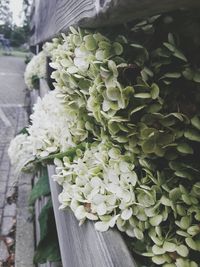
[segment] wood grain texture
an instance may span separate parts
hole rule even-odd
[[[40,79],[40,97],[43,98],[50,90],[47,82],[46,79]]]
[[[32,30],[31,44],[34,45],[41,43],[54,37],[61,32],[67,32],[70,25],[77,25],[90,28],[94,28],[122,23],[132,20],[149,16],[159,13],[167,11],[185,8],[200,8],[200,1],[198,0],[155,0],[50,0],[36,0],[35,3],[34,13],[32,16],[31,26]]]
[[[106,232],[102,233],[95,230],[93,222],[88,221],[81,226],[78,225],[78,221],[70,210],[64,210],[66,211],[59,210],[58,196],[61,191],[61,187],[55,182],[50,178],[50,185],[55,216],[58,234],[63,267],[123,267],[132,267],[136,266],[134,261],[121,236],[119,232],[115,230],[110,230]],[[55,172],[55,166],[48,166],[49,177],[51,177]]]
[[[70,25],[74,24],[78,24],[78,23],[83,17],[92,18],[96,13],[95,1],[91,0],[50,0],[52,1],[46,0],[36,0],[35,3],[35,9],[34,14],[32,18],[33,23],[31,23],[33,29],[34,27],[34,32],[31,38],[31,44],[34,45],[42,42],[46,40],[50,39],[55,36],[60,32],[65,31]]]
[[[35,241],[36,245],[38,245],[40,240],[40,232],[39,217],[43,207],[46,205],[49,199],[49,197],[42,197],[38,199],[37,199],[34,206],[35,210],[35,223],[34,227],[35,235]],[[44,79],[40,79],[40,89],[36,89],[31,91],[30,93],[31,103],[31,108],[33,113],[33,105],[36,103],[39,96],[42,97],[49,91],[48,85],[47,85],[45,80]],[[59,262],[46,262],[46,263],[36,265],[39,267],[61,267],[61,263]],[[34,178],[34,186],[38,180],[39,174],[39,172]]]

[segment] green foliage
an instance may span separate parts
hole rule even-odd
[[[33,205],[37,199],[43,196],[46,196],[50,194],[49,178],[48,175],[47,169],[46,167],[42,167],[40,172],[40,176],[37,182],[34,186],[31,192],[29,199],[29,205]]]
[[[60,255],[58,241],[55,222],[52,204],[52,203],[50,199],[48,202],[43,208],[41,212],[39,217],[40,229],[40,233],[41,233],[40,237],[40,241],[37,247],[34,257],[34,263],[36,264],[40,263],[44,263],[48,261],[57,262],[55,261],[60,261]]]
[[[29,205],[34,205],[36,200],[42,197],[49,196],[49,199],[46,205],[43,207],[39,216],[40,234],[40,240],[35,252],[34,259],[34,264],[43,263],[50,261],[55,262],[60,261],[60,256],[58,240],[56,228],[54,215],[52,203],[50,196],[50,192],[49,179],[48,175],[47,168],[41,165],[39,171],[40,175],[39,179],[33,188],[29,198]]]
[[[24,127],[24,128],[20,130],[17,134],[17,135],[20,134],[27,134],[28,135],[29,134],[27,130],[27,127]]]
[[[39,89],[39,77],[37,75],[33,75],[31,78],[31,82],[33,86],[35,89]]]

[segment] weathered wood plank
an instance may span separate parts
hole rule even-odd
[[[43,207],[46,205],[49,199],[49,197],[41,197],[41,198],[36,200],[35,205],[35,231],[36,245],[38,245],[40,240],[40,232],[39,217]],[[45,263],[36,265],[39,267],[61,267],[61,263],[59,262],[47,262]],[[34,183],[35,184],[38,180],[37,176],[35,176]]]
[[[61,191],[61,187],[55,182],[50,178],[50,184],[53,204],[58,234],[63,267],[123,267],[132,267],[136,266],[134,261],[121,236],[119,232],[115,230],[110,230],[106,232],[102,233],[95,230],[93,222],[87,222],[80,226],[78,225],[78,221],[70,210],[63,211],[59,210],[58,196]],[[55,173],[55,167],[51,165],[52,166],[48,166],[49,178]]]
[[[35,89],[37,90],[31,90],[30,93],[30,101],[31,111],[34,111],[32,109],[34,105],[37,101],[37,99],[39,95],[39,90]]]
[[[40,232],[39,217],[43,207],[46,205],[49,199],[49,197],[41,197],[41,198],[36,200],[35,205],[35,227],[35,241],[36,245],[38,245],[40,240]],[[36,90],[32,90],[30,93],[31,103],[31,108],[37,101],[38,96],[43,97],[49,90],[49,88],[45,79],[40,79],[40,89]],[[36,265],[39,267],[61,267],[61,263],[59,262],[46,262],[46,263]],[[34,183],[35,185],[38,180],[38,178],[39,172],[38,175],[35,175],[34,179]]]
[[[34,15],[32,17],[32,28],[34,32],[31,39],[31,44],[34,45],[48,40],[62,32],[67,31],[70,25],[79,25],[85,27],[92,28],[123,23],[135,19],[141,18],[163,12],[183,8],[200,8],[200,1],[198,0],[156,0],[83,0],[42,0],[37,0],[35,3]]]
[[[46,80],[44,79],[40,79],[40,97],[43,98],[45,94],[47,94],[50,90]]]

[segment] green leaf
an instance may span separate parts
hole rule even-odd
[[[197,250],[197,246],[195,242],[191,237],[187,237],[185,240],[186,243],[191,249],[196,250]]]
[[[120,88],[114,87],[108,87],[106,91],[108,99],[112,101],[117,101],[121,99],[121,93],[119,89]]]
[[[150,93],[137,93],[133,96],[137,98],[147,99],[145,98],[151,98],[152,97]]]
[[[43,240],[46,236],[48,232],[48,227],[49,213],[51,213],[52,209],[53,208],[51,199],[49,199],[46,205],[43,207],[41,212],[39,216],[40,230],[40,240]]]
[[[153,83],[151,86],[151,93],[152,99],[154,99],[158,98],[159,94],[159,88],[157,84]]]
[[[47,168],[42,168],[41,175],[39,178],[39,179],[35,185],[34,186],[31,192],[29,199],[29,205],[33,205],[35,203],[36,199],[40,198],[41,196],[45,196],[49,194],[50,194],[49,178],[48,175]]]
[[[200,233],[200,229],[199,225],[192,225],[194,226],[190,226],[187,230],[188,234],[191,234],[189,235],[194,236]]]
[[[188,237],[189,236],[187,232],[186,234],[186,232],[181,230],[177,230],[176,233],[181,236],[184,237]]]
[[[176,250],[179,255],[183,257],[187,257],[189,253],[189,252],[188,248],[184,245],[181,245],[177,246]]]
[[[172,201],[170,199],[163,195],[160,200],[160,201],[163,205],[171,207],[172,205]]]
[[[184,61],[185,62],[187,62],[187,59],[184,54],[177,49],[176,48],[173,55],[178,58]]]
[[[174,52],[176,48],[175,49],[174,45],[170,44],[171,43],[164,42],[163,45],[172,52]]]
[[[166,252],[165,251],[163,248],[156,245],[155,244],[152,248],[153,253],[156,255],[162,255]]]
[[[175,41],[174,37],[172,33],[168,33],[168,42],[173,45],[175,45]]]
[[[142,145],[142,149],[145,154],[147,154],[155,152],[156,148],[157,148],[156,137],[154,136],[151,137],[146,139]]]
[[[161,223],[163,218],[162,215],[157,215],[151,218],[150,219],[149,221],[152,226],[157,226]]]
[[[71,32],[72,33],[76,35],[80,34],[79,33],[74,27],[70,26],[69,28]]]
[[[160,265],[164,264],[166,262],[165,257],[158,255],[160,256],[156,256],[152,257],[152,261],[157,264]]]
[[[185,230],[188,229],[189,225],[190,227],[191,220],[189,216],[185,216],[181,218],[180,223],[180,227]]]
[[[190,181],[192,178],[192,176],[190,172],[183,170],[177,170],[175,173],[176,176],[189,179]]]
[[[193,154],[194,153],[193,148],[186,143],[181,143],[177,146],[177,150],[182,153],[187,154]]]
[[[135,44],[133,43],[131,44],[130,45],[130,46],[138,49],[143,49],[145,48],[141,45],[139,44]]]
[[[131,115],[145,108],[147,106],[145,105],[141,105],[143,106],[139,106],[132,110],[130,114]]]
[[[185,131],[184,136],[188,139],[192,141],[200,142],[200,133],[197,131],[192,129],[188,129],[190,130]]]
[[[104,50],[105,48],[106,50],[111,48],[111,44],[107,41],[103,41],[105,40],[101,41],[98,43],[99,48]]]
[[[186,194],[182,194],[182,199],[184,202],[185,203],[188,205],[191,205],[192,204],[191,197],[190,196]],[[185,178],[187,178],[186,176]]]
[[[193,81],[198,82],[196,83],[200,83],[200,72],[195,72],[194,74]]]
[[[39,217],[40,228],[40,232],[41,236],[40,237],[40,241],[36,249],[36,251],[34,257],[34,263],[44,263],[48,261],[55,262],[60,261],[60,256],[58,240],[55,222],[54,214],[51,199],[49,199],[49,200],[42,210]]]
[[[121,55],[123,52],[123,47],[120,43],[116,42],[114,42],[113,45],[114,50],[116,55]]]
[[[191,120],[191,123],[196,129],[200,130],[200,120],[198,116],[194,116]]]
[[[57,238],[55,238],[51,236],[51,237],[48,238],[40,242],[39,243],[36,250],[34,257],[34,263],[37,264],[42,264],[48,262],[59,262],[61,259],[59,248],[59,246]],[[59,265],[60,267],[63,265]]]
[[[192,69],[188,68],[186,68],[182,73],[185,78],[189,80],[192,80],[194,76],[194,71],[193,73]]]
[[[181,77],[181,73],[173,72],[175,73],[167,73],[162,76],[162,78],[172,78],[176,79]]]
[[[176,249],[177,245],[174,243],[167,241],[165,241],[163,245],[163,249],[168,252],[172,252],[176,251]]]
[[[87,35],[84,37],[85,45],[86,49],[90,51],[92,51],[96,49],[97,48],[97,44],[96,41],[92,35]]]
[[[174,202],[178,200],[180,198],[182,193],[181,192],[179,188],[175,188],[171,190],[170,190],[169,194],[169,198]]]
[[[27,127],[25,127],[21,129],[17,134],[17,135],[21,134],[25,134],[29,135],[29,133],[27,129],[29,128]]]
[[[143,233],[140,229],[135,227],[134,230],[135,237],[140,240],[142,240],[144,238],[144,234]]]

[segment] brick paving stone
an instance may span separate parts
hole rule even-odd
[[[0,197],[1,195],[1,194],[5,194],[6,193],[7,185],[7,181],[0,181]]]
[[[14,196],[12,195],[16,193],[16,187],[14,186],[7,186],[6,199],[9,197],[10,197]]]
[[[0,172],[8,171],[10,167],[10,162],[7,160],[3,160],[5,159],[1,160],[0,167]]]
[[[1,171],[0,174],[0,182],[7,181],[8,177],[8,171]]]
[[[0,193],[0,208],[3,208],[4,207],[5,199],[5,194],[4,193]]]
[[[12,217],[5,217],[3,216],[1,231],[1,235],[5,235],[4,236],[8,235],[13,227],[14,223],[15,223],[15,219]]]
[[[15,175],[10,175],[8,179],[8,183],[7,186],[9,187],[13,187],[17,184],[18,180],[17,176]]]
[[[10,204],[6,204],[4,207],[4,209],[3,216],[7,216],[14,217],[16,216],[16,210],[17,212],[16,204],[14,203]]]
[[[7,247],[4,241],[2,239],[0,242],[0,264],[6,262],[8,257],[9,257],[9,255]]]
[[[0,222],[1,222],[3,214],[3,209],[0,209]]]
[[[23,78],[23,74],[25,66],[23,60],[15,57],[0,57],[0,106],[1,111],[0,116],[0,217],[2,217],[2,220],[0,220],[0,232],[5,235],[9,233],[13,225],[13,221],[16,214],[16,204],[12,203],[13,200],[12,197],[15,192],[15,187],[13,187],[17,180],[17,176],[15,175],[14,170],[10,163],[7,151],[11,140],[21,129],[27,125],[27,117],[26,110],[23,108],[25,99],[25,86]],[[11,198],[10,206],[7,202],[7,198]]]

